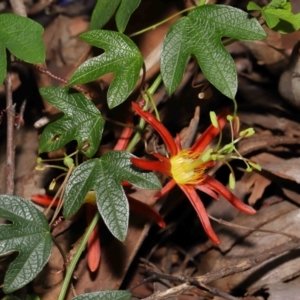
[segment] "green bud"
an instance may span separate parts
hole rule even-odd
[[[216,114],[214,111],[210,111],[210,119],[212,124],[215,128],[219,128],[219,126]]]
[[[49,186],[49,190],[53,190],[54,189],[56,184],[56,180],[54,179],[53,179],[50,184]]]
[[[233,173],[230,173],[229,178],[229,185],[230,189],[234,189],[235,187],[235,178]]]
[[[44,165],[40,164],[38,164],[35,168],[35,170],[40,171],[44,171],[45,169]]]
[[[248,162],[251,167],[259,171],[263,170],[262,169],[260,165],[256,163],[250,161]]]
[[[255,135],[255,132],[253,128],[249,128],[247,129],[246,129],[240,132],[239,135],[241,137],[249,137],[253,135],[254,133]]]

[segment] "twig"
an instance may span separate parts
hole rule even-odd
[[[222,291],[217,288],[213,287],[210,286],[205,284],[203,284],[199,285],[203,288],[204,288],[212,294],[216,296],[219,296],[225,299],[230,300],[239,300],[239,299],[233,296],[229,295],[229,294]]]
[[[252,232],[256,232],[254,231],[261,232],[270,233],[274,234],[278,234],[283,235],[295,241],[299,240],[298,239],[298,237],[294,235],[289,234],[284,232],[273,230],[260,229],[256,228],[239,225],[233,223],[220,219],[215,218],[210,215],[209,214],[209,218],[217,222],[217,223],[225,225],[229,227],[246,230],[250,230]]]
[[[7,135],[6,158],[6,194],[13,195],[14,191],[14,184],[15,162],[15,141],[14,136],[15,114],[15,105],[13,104],[12,93],[12,87],[10,67],[10,53],[7,52],[7,72],[5,80],[6,103],[7,121]]]
[[[15,106],[13,103],[12,94],[11,71],[10,73],[11,59],[11,55],[7,50],[7,72],[5,82],[6,101],[7,121],[7,136],[6,159],[6,194],[13,195],[14,191],[14,186],[15,164],[15,140],[14,136],[15,116]],[[14,13],[19,15],[25,17],[27,16],[26,9],[23,0],[10,0],[11,7]]]
[[[17,130],[19,130],[22,125],[23,127],[24,123],[24,115],[25,109],[27,102],[26,98],[22,103],[20,109],[20,111],[18,115],[16,115],[15,120],[15,125]]]
[[[174,276],[162,273],[159,271],[154,271],[158,269],[157,268],[157,267],[149,262],[143,259],[141,259],[145,262],[143,264],[146,269],[149,265],[150,266],[152,270],[146,270],[149,275],[149,276],[140,282],[138,283],[133,287],[128,290],[131,291],[137,287],[141,285],[147,283],[145,282],[162,281],[166,280],[169,281],[176,281],[182,283],[189,283],[198,288],[208,291],[214,295],[223,297],[224,299],[231,300],[238,300],[237,298],[230,295],[222,291],[217,288],[209,286],[203,283],[199,284],[199,282],[195,281],[194,278],[187,278],[183,276]],[[155,298],[152,299],[156,299],[156,293],[150,297],[155,297]]]
[[[194,280],[196,279],[192,278],[186,278],[182,276],[176,277],[178,276],[173,276],[165,274],[154,272],[152,271],[149,277],[145,279],[134,287],[129,290],[132,290],[138,286],[147,282],[152,281],[157,281],[163,279],[170,281],[175,281],[183,283],[188,283],[194,286],[203,290],[209,291],[212,295],[223,297],[224,299],[231,300],[237,300],[239,299],[226,293],[218,289],[219,288],[212,287],[204,283],[200,283]],[[153,299],[158,299],[157,297],[157,293],[156,293],[150,296],[155,298],[150,298]],[[145,299],[150,299],[149,296],[148,298]]]
[[[182,146],[183,149],[188,148],[191,146],[197,132],[200,116],[200,108],[198,105],[195,109],[194,115],[190,122],[188,129],[188,134],[186,139],[184,139]]]
[[[300,237],[296,241],[294,240],[282,244],[266,251],[262,253],[252,256],[238,264],[216,271],[209,273],[205,275],[195,277],[193,280],[188,283],[185,283],[169,289],[165,291],[156,293],[141,300],[158,300],[167,299],[170,297],[179,295],[186,291],[191,289],[197,284],[202,285],[219,279],[224,278],[237,273],[243,272],[259,265],[271,259],[278,257],[282,255],[286,252],[296,249],[300,247]]]
[[[55,237],[52,235],[51,235],[53,243],[54,243],[61,255],[64,263],[64,268],[67,268],[68,264],[68,260],[66,256],[64,251],[61,246],[57,241]]]

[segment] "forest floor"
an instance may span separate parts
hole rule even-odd
[[[298,225],[300,218],[300,97],[299,92],[300,56],[299,31],[292,34],[280,35],[269,30],[267,40],[255,42],[237,42],[227,47],[236,64],[239,85],[236,99],[242,129],[250,127],[255,129],[255,135],[238,143],[239,153],[262,166],[262,171],[247,173],[243,162],[232,162],[236,177],[234,194],[257,210],[256,215],[247,215],[235,209],[221,197],[219,202],[201,195],[208,213],[215,218],[211,224],[222,242],[217,246],[208,240],[192,207],[179,189],[174,190],[156,204],[166,223],[164,230],[132,213],[126,241],[122,243],[113,238],[102,225],[100,233],[102,253],[100,268],[92,274],[88,271],[86,257],[82,258],[74,273],[73,288],[68,297],[92,291],[121,289],[131,291],[134,299],[204,299],[291,300],[300,299],[300,236]],[[33,194],[52,193],[48,190],[49,182],[60,173],[52,171],[42,172],[35,169],[37,159],[38,139],[42,126],[33,126],[45,116],[52,117],[59,112],[40,98],[38,87],[62,84],[24,65],[13,65],[13,95],[18,113],[25,99],[24,125],[16,131],[16,167],[15,194],[29,200]],[[29,1],[28,15],[45,27],[44,40],[46,47],[47,68],[54,74],[66,79],[88,58],[98,54],[96,50],[78,38],[79,34],[88,30],[90,17],[95,0],[66,1],[65,5],[37,6],[44,1]],[[196,63],[192,58],[188,63],[182,84],[170,98],[162,85],[154,96],[155,101],[164,124],[174,136],[178,132],[184,138],[188,138],[196,128],[200,134],[210,123],[208,115],[209,110],[219,112],[226,107],[232,110],[233,104],[211,86],[200,71],[195,75]],[[186,0],[144,0],[131,18],[125,33],[131,33],[152,25],[192,4]],[[44,300],[57,300],[64,275],[63,259],[55,246],[49,262],[29,288]],[[145,81],[150,84],[159,71],[159,50],[167,30],[175,20],[173,19],[153,30],[133,38],[149,66]],[[112,79],[112,75],[106,75],[86,87],[107,119],[125,122],[126,114],[130,114],[130,102],[138,99],[138,89],[120,107],[110,110],[105,106],[107,89]],[[64,251],[69,254],[84,231],[85,225],[84,217],[76,220],[63,221],[52,231]],[[107,121],[98,154],[103,154],[112,149],[118,138],[122,128]],[[6,161],[5,152],[5,113],[2,112],[1,137],[0,167],[3,175]],[[159,148],[161,143],[156,133],[150,130],[146,137],[147,153]],[[228,167],[216,165],[209,172],[226,185],[228,180]],[[150,204],[155,191],[136,190],[131,194],[141,201]],[[244,0],[210,1],[208,2],[229,5],[245,10],[248,1]],[[5,89],[0,87],[1,111],[5,110]],[[134,152],[143,155],[146,146],[141,142]],[[300,12],[300,1],[291,1],[295,13]],[[0,192],[5,194],[5,176],[1,177]],[[62,152],[48,153],[51,158],[59,157]],[[111,22],[104,28],[115,29],[115,23]],[[255,0],[258,4],[265,5],[267,1]],[[3,11],[10,10],[4,4]],[[225,128],[224,137],[230,131]]]

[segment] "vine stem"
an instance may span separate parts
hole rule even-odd
[[[126,148],[126,151],[131,152],[140,139],[141,135],[140,131],[144,128],[146,123],[144,119],[142,118],[140,118],[139,124],[138,126],[139,130],[134,136],[131,140]],[[155,92],[161,83],[162,81],[162,77],[160,73],[154,81],[152,85],[148,88],[147,92],[152,96]],[[145,101],[146,99],[146,103],[145,108],[147,109],[150,100],[146,93]]]
[[[83,238],[70,264],[67,269],[63,284],[60,293],[58,300],[64,300],[65,298],[66,293],[67,293],[70,282],[71,279],[76,266],[80,257],[86,246],[89,237],[93,230],[96,226],[100,218],[100,216],[99,212],[97,212],[92,220],[83,236]]]
[[[146,32],[154,29],[162,25],[175,17],[191,10],[195,9],[195,7],[189,7],[167,18],[162,21],[148,27],[136,32],[129,35],[129,37],[131,37],[139,35]]]

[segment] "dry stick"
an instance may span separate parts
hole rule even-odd
[[[7,135],[6,158],[6,194],[13,195],[14,191],[14,186],[15,164],[15,140],[14,136],[15,116],[15,105],[13,104],[12,93],[12,88],[10,67],[11,63],[11,55],[7,50],[7,72],[5,80],[6,103],[7,119]],[[26,9],[24,5],[23,0],[9,0],[14,13],[25,17],[27,16]]]
[[[217,288],[209,286],[205,284],[202,284],[198,286],[202,286],[200,287],[204,288],[210,292],[212,294],[216,296],[222,297],[223,298],[227,300],[239,300],[239,299],[233,296],[232,296],[229,294],[222,291]]]
[[[134,287],[130,289],[130,291],[144,283],[151,281],[156,281],[160,279],[164,279],[170,281],[175,281],[183,283],[190,283],[196,287],[210,292],[213,295],[222,297],[227,300],[237,300],[239,299],[226,293],[218,289],[219,288],[212,287],[203,283],[200,284],[193,279],[194,278],[188,279],[182,276],[178,277],[161,273],[154,272],[152,271],[150,276],[139,283]],[[157,295],[156,293],[155,296]]]
[[[195,277],[189,282],[195,283],[201,285],[238,273],[248,270],[265,262],[270,259],[278,257],[282,255],[286,252],[296,249],[300,247],[300,237],[296,241],[292,240],[288,242],[272,248],[256,255],[251,256],[247,259],[238,264],[216,271],[209,273],[205,275]],[[175,296],[181,294],[186,291],[194,287],[191,283],[185,283],[172,288],[171,288],[163,292],[156,293],[146,298],[141,299],[144,300],[157,300],[168,299],[168,297]]]
[[[10,68],[10,53],[7,52],[7,72],[5,80],[6,103],[7,121],[7,135],[6,158],[6,194],[13,195],[14,191],[14,184],[15,162],[15,141],[14,136],[15,114],[15,105],[13,104],[12,93],[12,86]]]
[[[189,124],[187,137],[182,143],[182,147],[183,149],[191,147],[192,143],[195,138],[197,131],[198,126],[200,117],[200,108],[198,105],[195,109],[194,115]]]
[[[298,239],[298,237],[294,235],[289,234],[284,232],[273,230],[261,229],[250,227],[239,225],[233,223],[220,219],[218,219],[210,215],[208,215],[210,219],[214,220],[215,221],[220,224],[225,225],[229,227],[234,228],[246,230],[250,230],[251,232],[255,232],[255,231],[259,232],[263,232],[267,233],[284,235],[285,236],[295,241],[299,240]]]

